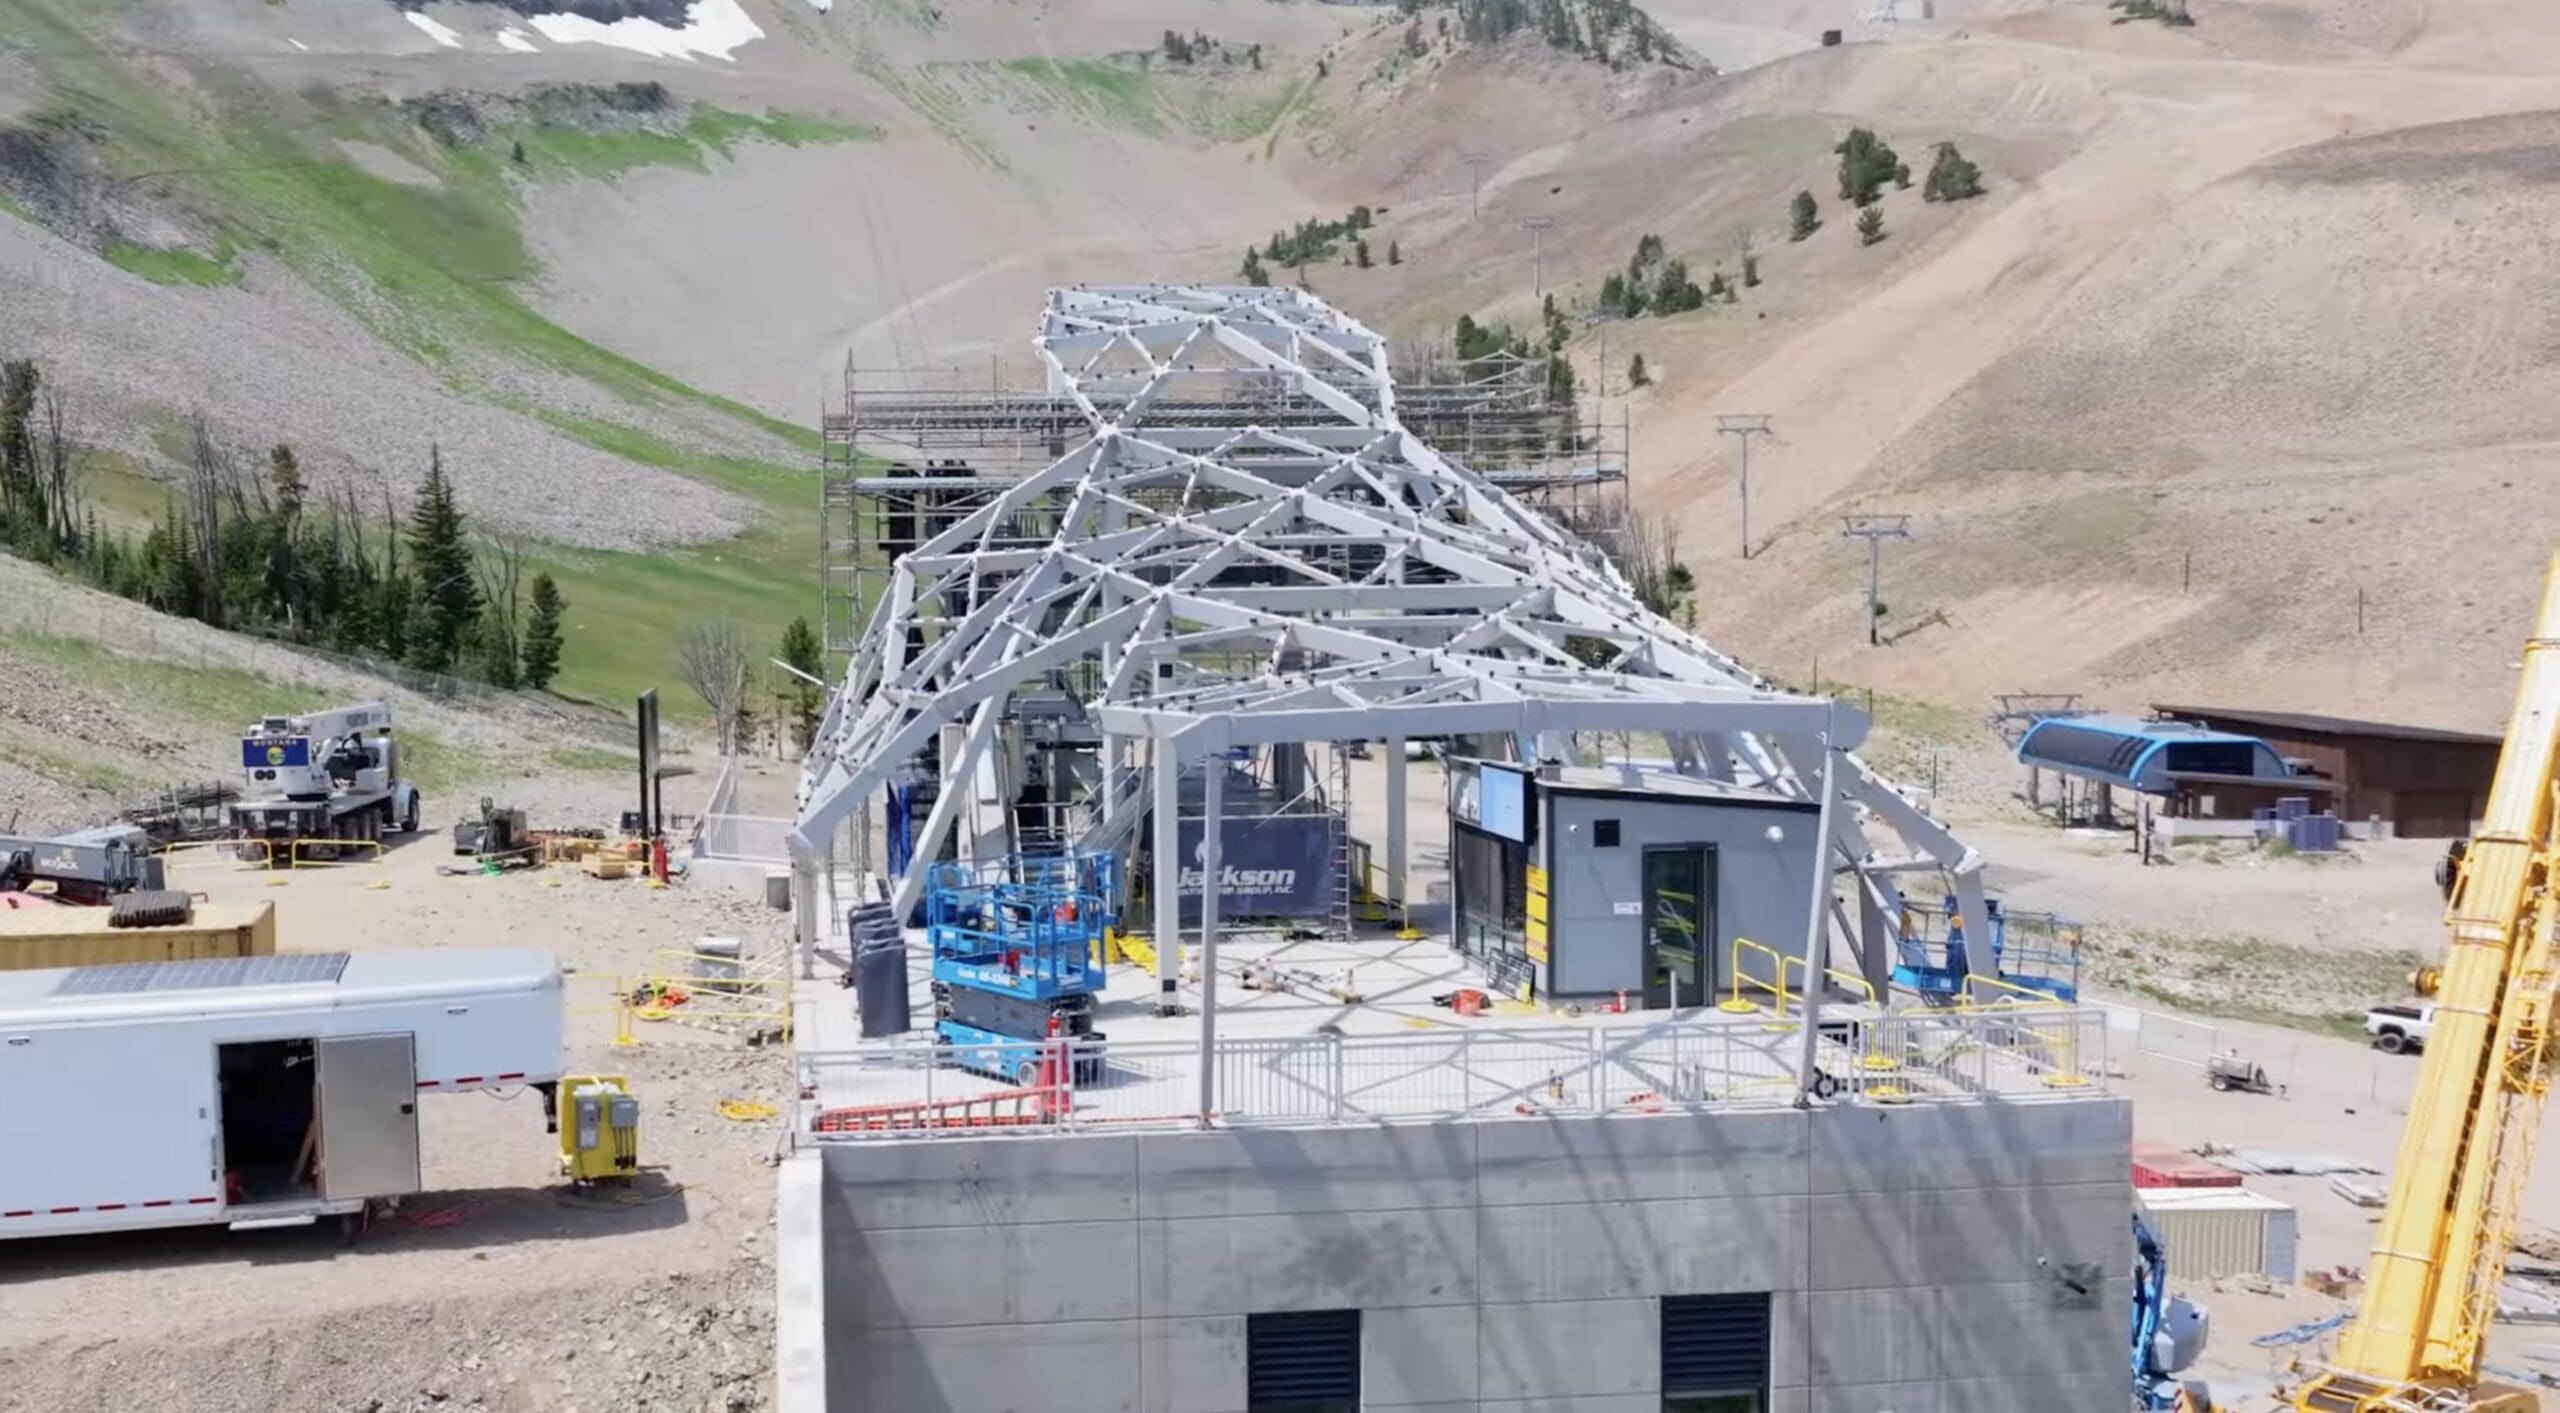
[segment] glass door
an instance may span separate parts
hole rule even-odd
[[[1646,848],[1643,857],[1643,888],[1645,1005],[1650,1008],[1698,1006],[1706,999],[1702,993],[1713,975],[1705,951],[1715,933],[1712,924],[1713,904],[1709,849],[1701,844]]]

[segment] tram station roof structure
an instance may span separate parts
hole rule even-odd
[[[1145,285],[1051,289],[1034,342],[1052,397],[1073,403],[1086,434],[1049,465],[1008,486],[899,556],[828,707],[805,765],[792,850],[805,869],[829,852],[834,833],[932,742],[942,742],[941,776],[958,780],[992,744],[1015,692],[1066,692],[1111,745],[1101,793],[1140,799],[1116,764],[1129,742],[1151,742],[1158,767],[1254,743],[1472,736],[1512,737],[1524,759],[1576,761],[1578,735],[1659,733],[1679,771],[1812,800],[1828,778],[1855,808],[1836,811],[1836,862],[1857,871],[1880,908],[1899,903],[1890,875],[1908,867],[1947,871],[1971,914],[1979,915],[1979,858],[1854,756],[1869,723],[1849,704],[1783,691],[1646,607],[1606,556],[1406,429],[1384,338],[1309,292],[1290,288]],[[898,900],[910,902],[952,822],[958,790],[947,790],[918,836]],[[1872,846],[1865,830],[1880,823],[1903,839],[1899,851]],[[965,728],[956,760],[945,727]]]

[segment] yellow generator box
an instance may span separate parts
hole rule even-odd
[[[274,955],[276,948],[274,904],[264,901],[246,904],[196,903],[189,923],[148,927],[110,927],[111,908],[63,906],[0,911],[0,971],[143,962]]]
[[[620,1076],[572,1076],[560,1080],[558,1124],[562,1175],[577,1183],[630,1179],[639,1173],[639,1103]]]

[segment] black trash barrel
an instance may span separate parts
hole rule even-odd
[[[869,903],[853,909],[847,922],[854,950],[852,958],[857,1005],[862,1037],[877,1038],[904,1033],[910,1028],[910,1005],[905,936],[888,904]]]

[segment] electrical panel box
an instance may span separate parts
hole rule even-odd
[[[628,1179],[638,1175],[640,1107],[621,1076],[583,1076],[562,1080],[564,1112],[559,1127],[562,1175],[577,1183]]]

